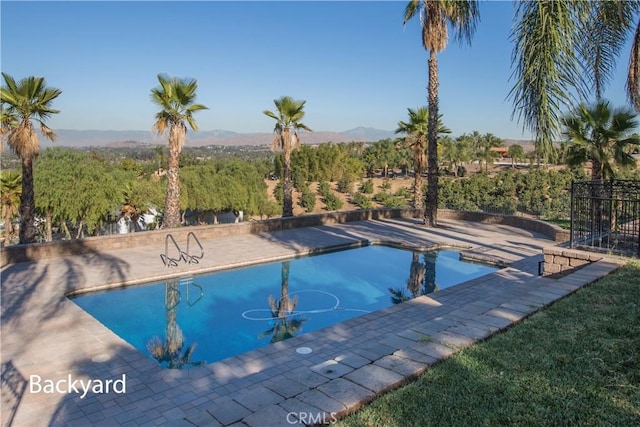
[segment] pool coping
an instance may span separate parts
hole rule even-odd
[[[431,249],[453,238],[471,243],[465,247],[485,247],[504,256],[516,255],[510,266],[480,278],[316,331],[214,363],[188,370],[163,370],[155,362],[122,341],[70,301],[63,302],[56,318],[46,318],[42,326],[55,335],[54,343],[46,343],[35,328],[33,355],[3,335],[3,366],[11,356],[18,371],[24,375],[44,369],[52,375],[68,369],[89,378],[127,373],[130,377],[132,390],[125,395],[93,395],[83,399],[73,395],[62,396],[24,395],[31,412],[19,411],[15,425],[40,425],[41,420],[51,418],[47,425],[224,425],[251,426],[288,425],[290,416],[301,425],[300,414],[314,414],[328,420],[348,414],[386,391],[400,386],[457,351],[492,335],[619,267],[620,261],[603,259],[559,279],[539,277],[534,273],[542,253],[526,246],[545,247],[555,243],[510,227],[452,221],[450,229],[423,230],[412,223],[385,221],[318,227],[306,230],[288,230],[245,241],[264,255],[247,264],[284,260],[332,246],[325,243],[344,235],[367,242],[380,238],[379,233],[401,236],[395,242],[413,236]],[[64,343],[65,335],[87,346],[82,364],[66,362],[77,359],[77,350]],[[39,285],[55,288],[54,263],[44,264],[44,269],[50,268],[48,279]],[[60,365],[40,367],[37,358],[45,358],[44,350]],[[307,356],[294,353],[298,346],[311,346],[315,350]],[[288,256],[264,254],[284,244]],[[100,266],[96,263],[81,266],[88,274]],[[65,316],[71,321],[62,331],[58,325]],[[122,256],[114,253],[103,259],[111,263]],[[47,304],[47,294],[34,293],[35,297]],[[130,273],[130,283],[143,282]],[[369,233],[367,238],[357,237],[363,232]],[[183,275],[185,271],[174,271],[174,275]],[[17,285],[11,291],[22,292]]]

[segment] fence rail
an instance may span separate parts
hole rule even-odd
[[[572,182],[570,247],[619,255],[640,257],[640,181],[624,180],[597,180],[589,181]]]

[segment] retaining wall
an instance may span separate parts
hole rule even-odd
[[[566,274],[581,267],[600,260],[604,258],[602,254],[560,247],[549,247],[543,249],[544,259],[544,276],[554,276]]]
[[[188,232],[194,232],[200,241],[227,236],[274,231],[279,230],[367,220],[398,218],[422,218],[422,210],[406,209],[372,209],[368,210],[340,211],[314,215],[304,215],[286,218],[274,218],[265,220],[228,224],[183,227],[169,230],[177,241],[186,241]],[[62,257],[109,250],[133,247],[164,244],[168,230],[154,230],[150,231],[114,235],[91,237],[80,239],[10,246],[0,250],[0,267],[15,263],[33,261],[46,258]],[[543,234],[555,241],[562,242],[569,240],[569,232],[551,224],[528,218],[521,217],[449,210],[438,210],[438,219],[454,219],[512,226]]]

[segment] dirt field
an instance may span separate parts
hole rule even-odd
[[[413,178],[396,178],[388,180],[391,186],[390,192],[393,193],[402,187],[412,190]],[[351,203],[350,195],[338,192],[336,189],[336,183],[329,183],[335,193],[343,202],[343,207],[338,211],[345,211],[358,209],[357,205]],[[310,185],[311,190],[316,192],[316,204],[312,213],[314,214],[327,212],[326,205],[322,202],[321,197],[317,194],[318,190],[318,183],[315,182]],[[306,214],[306,210],[299,205],[300,193],[294,189],[293,195],[294,207],[294,215]],[[274,200],[273,191],[278,182],[273,180],[264,180],[268,188],[267,190],[270,197]],[[373,178],[374,186],[374,194],[380,192],[384,180],[381,178]],[[354,192],[360,188],[362,181],[359,181],[353,184]],[[373,201],[375,207],[381,206]]]
[[[397,177],[388,180],[391,186],[390,193],[395,193],[399,188],[404,187],[411,191],[413,183],[413,177]],[[336,183],[330,183],[334,192],[343,202],[343,207],[338,211],[345,211],[358,209],[357,205],[351,203],[351,199],[349,194],[340,193],[336,189]],[[318,183],[314,182],[309,186],[316,194],[316,204],[312,213],[314,214],[327,212],[326,205],[322,202],[321,197],[317,194],[318,188]],[[306,213],[305,209],[299,205],[300,193],[294,189],[293,197],[294,205],[294,215],[301,215]],[[510,164],[507,162],[501,164],[489,165],[489,176],[494,175],[500,171],[512,169]],[[484,162],[482,165],[475,163],[476,164],[466,165],[468,176],[483,171],[485,167]],[[269,197],[275,201],[273,194],[273,190],[279,181],[266,179],[265,182],[267,184]],[[374,193],[368,196],[372,196],[381,191],[381,186],[384,182],[384,178],[373,178],[374,186]],[[353,183],[353,190],[356,191],[360,188],[363,180]],[[519,166],[518,169],[522,171],[528,169],[528,166]],[[565,166],[552,166],[551,170],[557,170]],[[381,207],[381,205],[372,200],[374,207]],[[426,176],[422,183],[426,185]]]

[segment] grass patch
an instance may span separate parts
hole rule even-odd
[[[545,218],[544,221],[553,224],[562,228],[566,230],[570,230],[571,224],[571,223],[570,219],[556,218]]]
[[[414,382],[381,397],[354,414],[338,422],[336,426],[383,426],[387,427],[460,425],[489,426],[501,425],[618,426],[638,425],[640,418],[640,262],[625,267],[534,315],[503,333],[460,352],[429,370]]]

